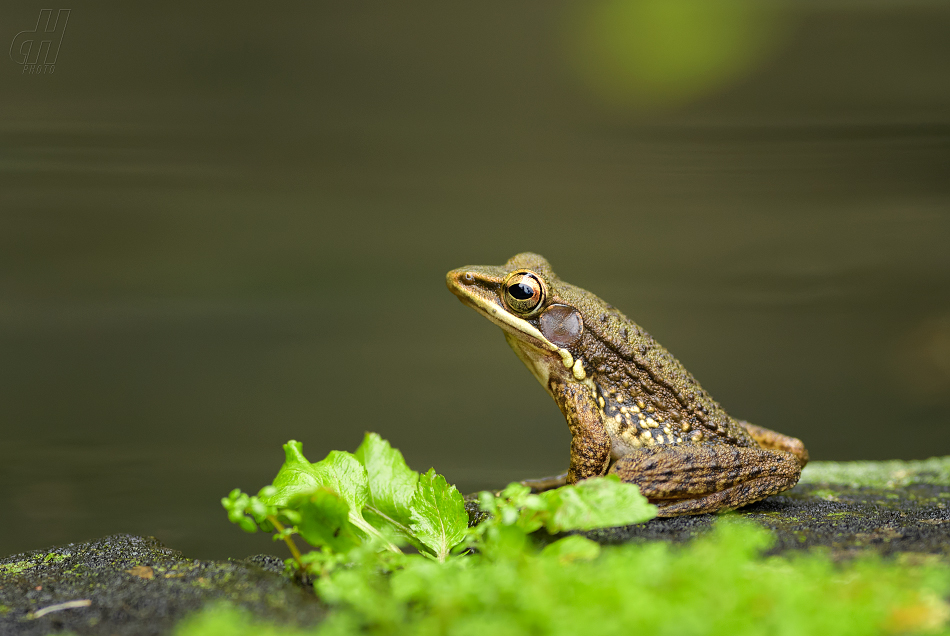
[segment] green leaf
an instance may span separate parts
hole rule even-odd
[[[552,513],[545,523],[547,530],[552,533],[568,530],[589,530],[597,528],[623,526],[646,521],[656,516],[656,507],[650,504],[640,493],[636,485],[623,482],[615,475],[588,479],[573,485],[566,486],[542,493],[541,497],[546,500]]]
[[[399,552],[398,548],[363,518],[362,511],[369,498],[367,470],[351,453],[340,451],[331,451],[324,460],[317,463],[309,463],[302,453],[302,443],[292,440],[284,445],[285,461],[271,487],[261,491],[260,501],[266,505],[293,508],[295,503],[323,488],[333,491],[347,505],[349,521],[366,534],[382,542],[389,550]]]
[[[294,497],[312,492],[323,484],[323,479],[319,470],[304,457],[302,451],[302,443],[291,440],[282,446],[285,452],[285,460],[273,482],[272,486],[273,490],[266,494],[262,491],[260,498],[266,505],[283,506]]]
[[[410,527],[420,541],[433,552],[440,562],[444,562],[451,549],[463,539],[468,521],[468,515],[465,509],[463,498],[454,486],[450,486],[443,476],[436,474],[433,468],[421,476],[410,506],[411,516]]]
[[[343,451],[331,451],[324,460],[312,465],[321,485],[333,490],[345,501],[352,511],[359,513],[366,504],[369,497],[369,489],[367,472],[363,465],[350,453]]]
[[[376,433],[367,433],[362,443],[353,455],[365,467],[368,475],[370,505],[399,523],[407,526],[410,522],[411,514],[410,507],[419,479],[419,474],[408,467],[402,454]]]
[[[335,492],[348,507],[351,513],[359,515],[369,496],[366,470],[351,453],[340,451],[331,451],[324,460],[317,463],[309,463],[302,453],[302,443],[291,440],[284,447],[286,458],[271,487],[261,490],[260,501],[267,505],[293,508],[292,502],[311,494],[321,488],[327,488]]]
[[[366,534],[378,540],[391,551],[399,552],[399,548],[382,535],[379,530],[366,521],[362,514],[363,507],[367,504],[369,497],[369,486],[366,468],[350,453],[343,451],[331,451],[324,460],[312,465],[316,476],[322,486],[334,491],[349,508],[348,520]]]
[[[297,526],[298,533],[313,546],[325,546],[338,553],[345,553],[360,544],[353,525],[349,520],[350,507],[337,493],[322,486],[312,493],[295,499],[293,503],[300,516]]]
[[[261,502],[270,505],[285,506],[292,498],[310,493],[321,487],[333,489],[353,510],[360,511],[365,504],[369,496],[366,470],[352,454],[341,451],[331,451],[324,460],[317,463],[310,463],[302,454],[302,443],[291,440],[284,447],[286,459],[283,465],[275,478],[271,489],[265,494],[262,490]]]

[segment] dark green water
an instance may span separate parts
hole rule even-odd
[[[153,535],[195,557],[227,557],[282,549],[230,526],[217,500],[236,485],[252,492],[271,479],[282,460],[281,443],[298,438],[314,461],[332,449],[354,449],[366,430],[378,431],[402,449],[415,469],[434,467],[466,491],[563,469],[569,436],[554,404],[508,349],[499,330],[459,303],[444,287],[444,272],[467,263],[500,263],[523,249],[545,254],[564,279],[600,294],[667,345],[731,413],[803,439],[816,459],[921,458],[950,452],[950,7],[938,2],[808,3],[744,27],[751,51],[707,83],[690,80],[641,102],[614,100],[583,72],[576,36],[595,4],[508,3],[303,3],[256,9],[190,4],[74,3],[53,74],[29,75],[11,58],[0,58],[0,554],[124,531]],[[25,3],[0,11],[0,33],[7,41],[35,24],[41,4]],[[685,56],[702,74],[708,51]]]

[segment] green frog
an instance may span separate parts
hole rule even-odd
[[[503,329],[506,341],[555,401],[566,420],[572,436],[569,470],[561,476],[523,482],[538,491],[610,473],[637,485],[643,495],[659,507],[659,517],[707,513],[740,507],[793,487],[809,457],[802,441],[731,417],[695,380],[682,364],[633,321],[594,294],[560,280],[542,255],[522,252],[502,266],[470,266],[448,272],[447,286],[460,300]]]

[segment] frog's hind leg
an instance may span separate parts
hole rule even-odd
[[[608,472],[618,475],[623,481],[637,484],[642,494],[658,507],[660,517],[708,513],[741,507],[792,487],[800,478],[801,466],[797,457],[790,452],[730,446],[677,446],[640,449],[617,460]]]
[[[809,460],[809,454],[803,443],[799,439],[781,434],[766,428],[754,425],[746,421],[737,421],[755,441],[764,449],[785,451],[790,452],[798,458],[802,468],[806,465]]]

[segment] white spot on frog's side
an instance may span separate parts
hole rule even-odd
[[[634,450],[643,446],[641,440],[637,438],[633,430],[624,427],[619,420],[620,416],[619,414],[614,418],[609,418],[605,419],[604,424],[611,441],[611,457],[615,460],[634,451]]]
[[[572,372],[575,378],[580,381],[584,380],[586,377],[586,373],[582,363],[582,359],[577,359],[572,368]]]

